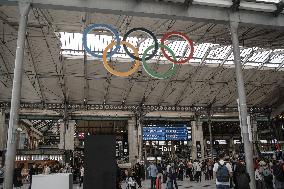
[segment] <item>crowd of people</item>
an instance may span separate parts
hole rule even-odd
[[[121,170],[117,164],[117,178],[116,189],[122,189],[122,182],[126,183],[126,188],[131,189],[142,188],[142,181],[146,179],[150,179],[150,189],[162,189],[162,184],[164,189],[178,189],[178,182],[186,180],[185,182],[200,182],[204,180],[211,180],[215,177],[216,189],[227,189],[231,188],[238,189],[250,189],[250,183],[252,179],[256,180],[256,189],[284,189],[284,159],[276,160],[272,158],[255,158],[254,163],[255,173],[253,178],[251,178],[247,172],[245,160],[241,158],[231,158],[221,153],[218,158],[214,159],[196,160],[191,160],[171,159],[160,162],[150,162],[146,167],[140,163],[136,163],[131,169]],[[20,188],[25,180],[32,184],[32,176],[39,174],[68,173],[73,173],[73,181],[81,186],[83,182],[84,174],[84,167],[83,165],[71,167],[69,164],[64,165],[58,164],[50,164],[33,164],[30,168],[27,175],[23,175],[24,164],[18,164],[14,171],[13,183],[15,188],[16,187]],[[0,179],[3,180],[4,172],[3,173],[4,168],[0,166]]]
[[[147,168],[148,177],[150,180],[150,189],[160,189],[163,182],[165,189],[178,189],[178,182],[188,178],[185,182],[200,182],[203,180],[212,180],[214,176],[217,189],[227,189],[231,188],[238,189],[250,189],[250,183],[252,179],[255,179],[257,189],[284,189],[284,164],[283,159],[277,160],[270,158],[255,158],[254,163],[255,173],[254,178],[250,178],[246,168],[246,164],[244,158],[231,158],[220,153],[219,157],[213,160],[209,159],[203,160],[170,160],[158,163],[154,162],[150,162],[150,164]],[[141,185],[141,177],[134,177],[134,180],[139,182],[139,188]]]
[[[197,160],[191,161],[193,160],[168,160],[164,162],[157,164],[151,162],[150,166],[147,169],[149,176],[151,184],[151,189],[160,189],[160,184],[165,183],[167,189],[178,188],[178,181],[182,181],[186,178],[193,182],[201,182],[202,180],[203,174],[205,180],[212,180],[213,178],[213,161],[209,159],[203,161]]]
[[[84,167],[83,165],[75,167],[72,167],[68,164],[63,165],[58,163],[54,164],[43,164],[45,165],[39,164],[34,164],[29,166],[31,166],[28,170],[28,174],[25,174],[24,168],[25,170],[25,168],[23,163],[19,163],[14,170],[13,177],[13,186],[17,188],[21,188],[24,184],[25,182],[29,184],[29,189],[31,188],[32,181],[32,177],[35,175],[42,174],[46,175],[50,174],[63,173],[72,173],[73,175],[73,181],[81,186],[83,182],[84,174]],[[4,168],[1,168],[0,171],[0,178],[2,174],[4,178]]]

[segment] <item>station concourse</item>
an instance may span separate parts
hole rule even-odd
[[[136,186],[142,181],[142,188],[151,188],[150,178],[154,178],[148,168],[154,163],[157,167],[157,172],[167,178],[161,188],[165,188],[170,181],[169,170],[175,170],[178,188],[216,188],[215,178],[207,178],[220,154],[224,154],[227,161],[232,164],[242,162],[251,179],[250,188],[256,189],[255,172],[261,160],[280,162],[284,155],[284,80],[284,0],[238,0],[164,0],[160,1],[144,0],[62,0],[58,1],[50,0],[0,0],[0,168],[0,181],[5,189],[11,189],[18,184],[23,188],[37,189],[36,182],[48,188],[45,181],[54,179],[54,186],[64,188],[92,188],[97,184],[98,189],[107,183],[125,188],[131,177],[135,178]],[[201,183],[196,182],[199,178],[196,174],[199,165],[201,169]],[[99,169],[104,165],[113,165],[114,169]],[[57,176],[62,176],[62,181],[55,181]],[[101,183],[99,177],[108,180]],[[117,177],[117,169],[121,173]]]

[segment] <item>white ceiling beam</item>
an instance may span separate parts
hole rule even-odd
[[[284,59],[281,64],[276,68],[276,71],[279,71],[284,65]]]
[[[212,6],[219,7],[224,7],[228,8],[232,6],[233,4],[234,3],[230,0],[194,0],[193,3],[193,4],[200,5]]]
[[[215,46],[209,47],[205,53],[202,59],[201,60],[200,65],[206,64],[206,58],[209,56],[211,51],[217,49],[221,47],[222,46],[216,45]]]
[[[276,27],[284,27],[284,15],[282,14],[277,17],[273,17],[271,13],[260,12],[248,10],[243,10],[233,13],[225,6],[227,1],[215,0],[205,1],[212,4],[208,6],[200,5],[201,3],[195,0],[193,5],[188,8],[182,4],[157,1],[143,1],[139,2],[131,0],[103,0],[105,1],[97,0],[56,0],[33,0],[31,5],[35,8],[56,9],[87,12],[87,11],[98,12],[108,14],[116,14],[120,15],[123,14],[131,16],[146,17],[168,19],[185,20],[220,23],[226,23],[231,20],[239,22],[242,24]],[[17,5],[19,0],[0,0],[0,4]],[[260,9],[267,10],[266,5],[261,5],[264,7],[254,8],[259,4],[255,3],[253,5],[254,9]],[[246,8],[243,3],[243,8]],[[224,6],[221,7],[223,2]],[[215,6],[213,6],[215,1]]]
[[[229,51],[224,58],[220,64],[220,66],[223,66],[232,53],[233,52],[233,48],[231,47]]]
[[[253,11],[269,12],[273,12],[277,10],[277,8],[275,4],[259,3],[243,1],[241,1],[240,6],[239,8],[241,9]]]
[[[275,51],[277,52],[273,51],[275,52],[272,51],[264,61],[259,65],[258,69],[264,68],[263,67],[266,63],[270,63],[268,62],[270,61],[272,56],[275,55],[284,54],[284,51]]]

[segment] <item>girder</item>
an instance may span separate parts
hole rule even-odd
[[[40,103],[21,103],[21,108],[24,109],[28,109],[55,110],[53,111],[60,110],[64,110],[66,106],[68,110],[78,111],[79,110],[115,110],[130,111],[134,111],[134,112],[140,109],[141,109],[146,112],[158,111],[179,112],[189,112],[202,113],[207,112],[208,107],[194,106],[169,106],[147,105],[122,105],[100,104],[68,104],[66,105],[62,103],[55,104],[55,103],[44,104]],[[212,112],[216,113],[237,112],[239,108],[235,107],[212,107]],[[252,113],[259,113],[264,112],[268,110],[272,110],[270,108],[250,107],[249,106],[248,111]],[[6,109],[10,108],[10,103],[8,102],[1,102],[0,104],[0,108],[2,108]]]
[[[84,0],[86,1],[78,0],[33,0],[31,5],[35,8],[68,10],[75,11],[85,11],[106,13],[113,14],[135,16],[158,18],[184,20],[190,20],[204,22],[213,22],[226,23],[231,20],[239,22],[242,24],[246,24],[275,27],[284,27],[284,15],[280,14],[276,17],[273,17],[273,12],[277,9],[276,5],[253,2],[241,2],[240,5],[239,11],[232,13],[229,7],[233,5],[233,2],[227,1],[213,1],[195,0],[192,5],[188,7],[183,4],[185,3],[177,3],[162,1],[144,1],[122,0]],[[12,5],[16,5],[20,0],[0,0],[1,4]]]

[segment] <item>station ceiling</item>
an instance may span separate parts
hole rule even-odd
[[[25,56],[21,103],[62,103],[66,101],[71,104],[88,104],[137,105],[141,104],[152,105],[177,106],[206,106],[211,105],[221,107],[236,107],[237,91],[231,47],[230,33],[227,25],[216,23],[210,23],[176,20],[96,13],[89,13],[69,11],[32,8],[30,15],[28,25]],[[152,78],[143,71],[141,65],[137,72],[131,76],[122,78],[114,76],[106,71],[101,61],[93,59],[89,55],[84,59],[81,48],[68,49],[68,44],[72,43],[73,38],[77,33],[81,33],[86,25],[97,22],[114,25],[123,35],[129,28],[144,27],[154,32],[158,37],[169,31],[178,31],[186,33],[194,42],[195,52],[192,61],[178,66],[176,75],[170,79],[161,80]],[[279,29],[267,28],[245,25],[241,25],[239,32],[239,38],[242,48],[243,67],[248,106],[255,107],[276,107],[283,102],[284,86],[284,31]],[[11,98],[12,83],[16,46],[18,23],[19,17],[17,7],[9,6],[0,6],[0,13],[0,66],[0,102],[9,102]],[[126,70],[130,68],[130,59],[122,57],[111,63],[119,70]],[[161,61],[159,65],[153,63],[151,67],[162,72],[169,68],[169,62]],[[157,57],[155,61],[160,62]]]

